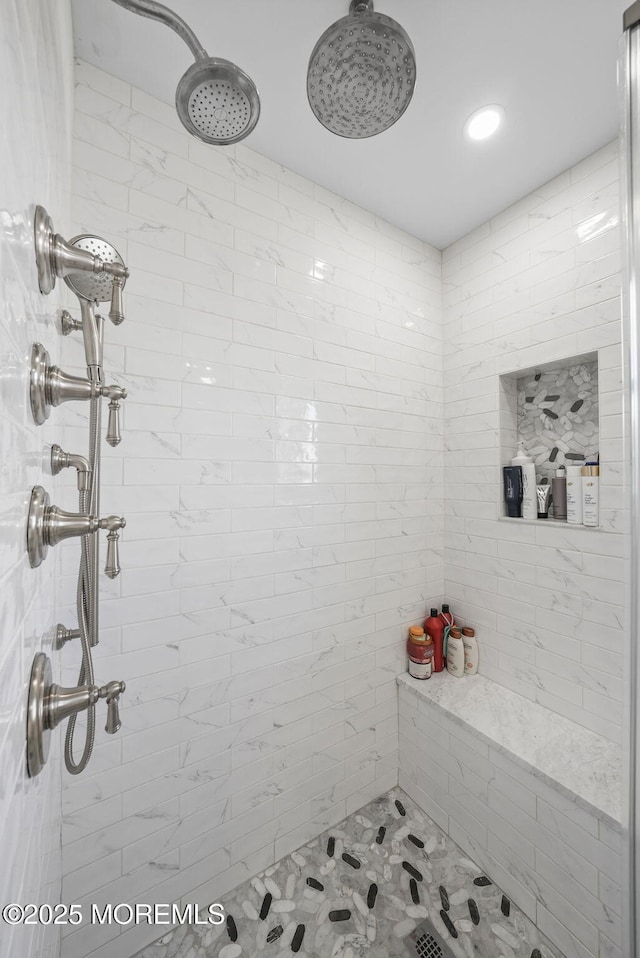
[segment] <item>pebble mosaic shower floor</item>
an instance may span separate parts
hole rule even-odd
[[[406,939],[427,917],[447,949],[457,958],[562,958],[561,954],[462,851],[399,789],[394,789],[223,898],[227,921],[223,926],[182,926],[137,954],[136,958],[268,958],[293,953],[305,958],[415,958],[418,953]],[[440,958],[438,949],[420,952]]]

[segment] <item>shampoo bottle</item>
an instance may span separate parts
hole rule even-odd
[[[462,638],[464,650],[464,669],[465,675],[472,675],[478,672],[479,657],[478,644],[475,635],[475,630],[470,627],[462,627]]]
[[[518,441],[518,448],[516,456],[511,459],[511,466],[520,466],[522,471],[522,482],[523,488],[521,514],[523,519],[537,519],[536,478],[535,466],[532,458],[526,455],[524,448],[524,440]]]
[[[449,633],[447,655],[447,668],[450,674],[456,677],[462,677],[465,672],[465,663],[464,646],[460,629],[453,627]]]
[[[552,481],[553,518],[556,520],[567,521],[567,480],[565,467],[561,464],[556,471],[556,474]]]
[[[583,520],[583,511],[582,504],[583,500],[582,481],[582,465],[571,465],[566,467],[567,477],[566,483],[567,503],[567,520],[568,524],[572,524],[581,525]]]
[[[596,463],[587,463],[582,469],[583,516],[583,526],[596,527],[599,525],[599,465]]]
[[[424,622],[424,632],[433,638],[434,657],[433,666],[434,672],[439,672],[443,671],[444,663],[443,656],[445,623],[439,616],[436,608],[430,609],[430,615]]]
[[[503,472],[504,495],[508,517],[517,518],[522,518],[523,481],[522,470],[521,466],[504,466]]]

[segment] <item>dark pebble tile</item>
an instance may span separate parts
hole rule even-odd
[[[558,414],[553,411],[553,410],[545,408],[542,411],[547,417],[557,421],[558,418]]]
[[[272,897],[271,893],[267,893],[264,897],[261,907],[260,911],[259,916],[261,920],[265,920],[269,913],[272,901]]]
[[[351,911],[347,909],[343,909],[339,910],[336,910],[329,912],[329,920],[332,922],[339,922],[348,920],[351,916]]]
[[[283,925],[279,925],[272,928],[269,932],[267,936],[267,942],[271,943],[275,941],[282,935],[283,931]]]
[[[347,853],[343,853],[342,857],[343,861],[349,865],[356,870],[361,868],[361,863],[358,859],[351,855]]]
[[[457,940],[458,934],[457,930],[445,910],[440,910],[440,916],[451,937],[456,938]]]
[[[540,373],[536,373],[534,379],[536,380],[534,381],[539,381],[541,377],[542,374]]]
[[[554,447],[551,452],[549,458],[549,462],[555,462],[559,451],[558,447]]]
[[[229,937],[232,942],[236,942],[238,937],[238,933],[235,921],[232,915],[227,915],[226,922],[227,932]]]
[[[412,878],[410,881],[410,891],[413,903],[419,906],[420,902],[420,896],[418,886],[416,881]]]
[[[386,828],[383,826],[381,826],[378,831],[376,838],[376,843],[381,845],[384,839],[386,832]]]
[[[546,395],[544,399],[545,402],[554,402],[560,399],[560,397],[557,393],[552,395]]]
[[[401,801],[397,800],[395,800],[395,805],[397,809],[401,816],[406,816],[406,810],[404,806]]]
[[[501,909],[502,913],[505,917],[509,917],[511,905],[510,901],[507,897],[503,895],[501,902]]]
[[[440,899],[441,897],[442,908],[446,911],[450,911],[450,906],[449,897],[447,891],[444,886],[440,886],[439,889]]]
[[[406,839],[417,847],[421,849],[425,848],[425,843],[420,839],[413,834],[409,834]]]
[[[539,949],[535,948],[536,949],[533,949],[531,954],[531,958],[543,958]]]
[[[468,906],[470,917],[474,925],[478,925],[480,922],[480,916],[477,904],[474,899],[468,899]]]
[[[367,904],[369,909],[371,910],[374,908],[378,892],[378,887],[376,883],[372,883],[369,888],[367,898]]]
[[[474,880],[474,885],[482,887],[487,886],[492,884],[491,880],[485,876],[480,876]]]
[[[528,403],[533,403],[535,397],[533,396],[528,396],[526,397],[525,398],[525,402]]]
[[[576,461],[583,462],[585,458],[583,454],[569,452],[565,454],[565,459]]]
[[[329,857],[333,857],[335,850],[335,837],[329,837],[327,844],[327,854]]]
[[[312,888],[319,891],[324,891],[324,885],[318,881],[314,878],[308,877],[306,881],[307,885]]]
[[[291,947],[291,951],[295,953],[299,951],[303,941],[305,933],[305,925],[300,923],[297,927],[292,940]]]
[[[579,411],[582,406],[584,402],[584,400],[580,399],[575,402],[574,402],[570,408],[570,411],[575,413]]]
[[[412,877],[418,881],[422,881],[423,877],[421,873],[412,865],[409,862],[403,861],[402,866]]]

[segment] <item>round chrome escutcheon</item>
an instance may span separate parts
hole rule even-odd
[[[50,730],[46,727],[45,716],[45,696],[52,683],[52,672],[50,658],[44,653],[39,651],[34,658],[30,677],[27,716],[27,769],[30,777],[36,777],[47,762],[50,745]]]

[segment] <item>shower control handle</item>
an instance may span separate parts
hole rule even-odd
[[[119,715],[119,701],[120,695],[124,693],[126,686],[125,682],[112,681],[98,690],[99,698],[106,698],[107,708],[107,719],[105,727],[105,731],[109,734],[115,734],[121,727],[121,723]]]
[[[46,295],[52,291],[58,278],[63,278],[74,272],[106,273],[123,280],[127,278],[128,270],[120,262],[106,262],[89,251],[82,249],[67,241],[59,234],[55,233],[52,221],[45,208],[37,205],[34,215],[34,238],[39,287],[41,292]]]
[[[110,309],[109,314],[109,318],[116,327],[121,324],[125,318],[123,309],[122,292],[126,276],[116,276],[113,277]],[[125,274],[128,276],[128,269]]]
[[[102,395],[110,400],[108,408],[109,410],[106,440],[113,448],[121,442],[120,424],[119,420],[120,400],[125,399],[127,395],[126,389],[113,385],[108,387],[103,388]]]
[[[119,559],[119,555],[118,542],[119,538],[118,531],[126,526],[126,521],[123,517],[111,516],[106,519],[101,519],[99,523],[99,528],[108,530],[107,543],[107,552],[104,573],[111,579],[116,578],[120,573],[121,569]]]
[[[36,568],[45,560],[49,546],[55,546],[67,538],[80,537],[94,533],[99,529],[105,529],[114,534],[126,525],[125,517],[111,516],[101,519],[95,516],[67,512],[50,503],[50,497],[43,487],[35,486],[32,491],[27,521],[27,550],[31,567]]]
[[[95,705],[99,699],[106,699],[107,713],[106,731],[111,735],[121,728],[118,708],[119,696],[125,692],[125,682],[112,681],[101,687],[94,685],[84,685],[66,688],[52,682],[52,670],[50,658],[43,652],[38,652],[33,659],[29,687],[29,695],[27,709],[27,765],[29,777],[36,777],[48,760],[51,731],[65,720]]]
[[[85,401],[102,396],[116,402],[127,397],[127,390],[114,384],[106,386],[85,377],[76,376],[65,372],[55,365],[51,365],[48,351],[39,343],[34,343],[32,349],[30,377],[30,402],[34,421],[40,425],[48,418],[52,406],[56,407],[67,401],[76,400]]]

